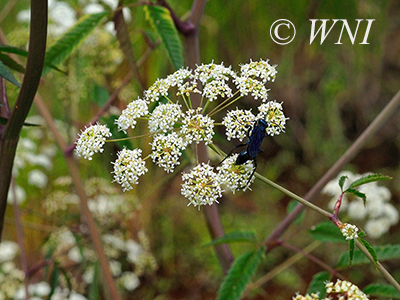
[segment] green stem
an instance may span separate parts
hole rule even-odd
[[[326,184],[339,173],[342,169],[355,155],[359,153],[368,140],[396,113],[400,103],[400,89],[375,119],[352,145],[322,177],[304,197],[307,201],[313,202]],[[302,211],[305,206],[301,204],[296,207],[274,230],[266,240],[266,245],[274,245],[273,241],[277,240],[288,228]],[[268,251],[273,247],[269,247],[267,251]]]

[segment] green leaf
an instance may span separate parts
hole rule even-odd
[[[9,68],[13,70],[17,71],[21,73],[25,73],[25,68],[19,64],[14,60],[8,56],[0,52],[0,61]]]
[[[339,180],[339,185],[341,189],[341,191],[343,191],[343,187],[344,183],[348,178],[347,176],[341,176]]]
[[[52,299],[51,298],[59,284],[59,274],[58,267],[54,267],[50,275],[50,281],[49,279],[50,287],[50,292],[48,296],[48,299]]]
[[[84,16],[70,29],[58,40],[50,47],[46,53],[45,62],[45,68],[43,69],[42,76],[46,75],[50,70],[50,65],[57,66],[65,60],[72,52],[90,33],[99,23],[108,12],[102,12],[98,13]]]
[[[1,61],[0,62],[0,76],[7,80],[18,87],[22,87],[21,86],[16,79],[12,74],[5,64]]]
[[[375,297],[382,297],[388,299],[400,299],[400,294],[397,290],[396,288],[391,285],[375,284],[371,284],[367,286],[366,286],[363,291],[364,293]]]
[[[391,245],[377,246],[373,248],[379,261],[386,261],[396,259],[400,259],[400,243],[395,245]],[[353,266],[356,265],[366,264],[370,263],[370,260],[358,249],[354,251]],[[348,254],[347,252],[340,257],[337,266],[339,268],[349,267]]]
[[[217,300],[231,300],[240,299],[243,292],[257,268],[261,260],[263,254],[265,250],[265,245],[257,251],[246,252],[235,260],[224,281],[218,291]]]
[[[28,56],[28,52],[27,51],[20,48],[7,45],[0,45],[0,52],[12,53],[15,54],[26,57]]]
[[[347,242],[345,238],[338,227],[337,227],[331,222],[321,222],[315,226],[309,231],[312,237],[316,240],[322,241],[325,242]]]
[[[362,199],[364,204],[365,207],[366,201],[366,195],[363,193],[355,189],[349,188],[344,192],[350,194],[351,194]]]
[[[210,242],[204,245],[205,246],[217,245],[219,244],[237,242],[244,242],[257,243],[257,239],[254,233],[255,232],[243,231],[234,231],[236,232],[229,233],[224,235],[224,236],[217,238]]]
[[[183,56],[183,49],[182,44],[177,31],[170,14],[169,10],[163,7],[155,5],[148,5],[143,7],[146,14],[146,18],[148,19],[159,35],[166,49],[172,64],[176,70],[180,69],[184,65]]]
[[[351,265],[354,257],[355,246],[355,242],[354,239],[351,239],[349,242],[349,265]]]
[[[378,260],[376,252],[366,240],[359,238],[357,239],[365,246],[367,250],[371,255],[373,259],[375,267],[376,269],[377,267],[377,262]]]
[[[318,273],[314,275],[312,280],[307,291],[307,294],[310,295],[313,293],[315,294],[319,294],[319,298],[321,299],[325,298],[326,294],[326,291],[325,284],[330,278],[330,273],[325,271]]]
[[[381,174],[373,174],[365,176],[364,176],[356,180],[350,184],[349,189],[354,188],[361,185],[376,181],[384,180],[388,180],[392,179],[392,177],[383,175]]]

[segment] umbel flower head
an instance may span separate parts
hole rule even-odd
[[[225,126],[227,140],[236,139],[242,141],[249,136],[250,130],[259,119],[264,119],[266,134],[272,136],[284,132],[287,119],[283,112],[282,102],[268,101],[268,89],[265,83],[274,81],[277,73],[276,66],[269,64],[268,60],[260,60],[241,65],[239,72],[233,71],[231,67],[213,63],[199,65],[193,70],[183,68],[164,78],[158,79],[144,92],[143,97],[131,102],[115,122],[119,130],[129,135],[133,133],[138,122],[146,122],[151,138],[151,152],[142,158],[142,151],[138,149],[124,149],[118,153],[118,157],[114,164],[114,180],[120,184],[125,192],[131,189],[139,182],[139,177],[148,171],[144,162],[150,158],[157,165],[169,173],[174,171],[176,166],[180,164],[182,152],[193,144],[204,143],[217,150],[217,146],[213,144],[215,126]],[[207,163],[202,162],[188,172],[183,172],[181,193],[195,206],[210,205],[216,202],[223,192],[222,185],[234,192],[240,188],[248,189],[247,183],[253,183],[254,179],[250,177],[255,169],[251,159],[243,164],[236,165],[236,156],[228,157],[218,168],[213,168]],[[215,114],[232,105],[244,96],[251,97],[262,101],[255,116],[250,110],[235,109],[228,111],[222,121],[214,119]],[[86,148],[75,153],[90,160],[92,153],[101,152],[108,132],[96,136],[101,140],[92,142],[95,148],[91,149],[90,143],[86,142]],[[191,97],[195,94],[201,97],[201,105],[194,108]],[[83,133],[76,145],[87,141]]]
[[[327,294],[338,294],[336,299],[359,300],[367,300],[370,298],[365,293],[360,290],[357,286],[352,283],[348,281],[344,281],[337,279],[336,283],[332,282],[326,282],[325,287]],[[299,294],[292,298],[294,300],[331,300],[331,297],[320,298],[318,294],[314,294],[308,295],[308,294],[304,296]]]

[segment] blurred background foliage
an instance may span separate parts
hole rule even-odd
[[[285,114],[290,118],[285,135],[265,138],[256,171],[300,195],[304,195],[374,119],[400,87],[400,2],[386,0],[282,1],[242,0],[214,1],[207,4],[200,31],[201,63],[222,62],[238,70],[239,64],[262,58],[278,65],[277,81],[268,84],[271,100],[284,101]],[[148,162],[149,170],[135,190],[119,196],[135,202],[132,215],[113,215],[116,224],[100,229],[105,232],[118,231],[135,240],[141,230],[146,233],[157,266],[140,276],[140,286],[128,295],[127,299],[213,299],[223,276],[212,248],[201,246],[210,240],[201,211],[187,206],[187,202],[180,194],[180,173],[167,174]],[[44,77],[39,90],[68,141],[73,144],[77,134],[99,109],[130,71],[116,38],[101,26],[94,31],[73,53],[61,67],[63,73],[53,71]],[[48,214],[42,205],[60,188],[55,182],[68,174],[60,149],[51,158],[52,167],[45,170],[48,181],[42,189],[28,184],[29,167],[21,168],[15,182],[26,191],[26,199],[21,205],[25,238],[30,268],[43,258],[42,246],[52,231],[63,226],[79,231],[79,210],[75,207],[54,215]],[[219,205],[226,232],[252,229],[262,241],[287,214],[288,199],[272,188],[256,181],[251,191],[226,194]],[[399,208],[399,119],[397,114],[345,168],[356,173],[375,172],[393,176],[393,181],[384,183],[392,192],[391,203]],[[140,71],[146,89],[159,77],[163,78],[173,71],[164,48],[158,44],[147,58],[148,38],[156,44],[157,38],[145,18],[142,6],[137,1],[125,1],[131,16],[127,22],[135,58],[141,63]],[[255,299],[289,299],[298,291],[305,292],[312,277],[321,267],[303,258],[262,285],[247,297]],[[346,19],[353,29],[357,19],[374,19],[368,39],[369,45],[361,45],[367,23],[362,21],[354,46],[345,33],[340,46],[336,44],[342,26],[336,25],[322,45],[318,38],[310,45],[311,23],[308,19]],[[27,1],[3,0],[0,4],[0,26],[10,45],[25,48],[29,32],[27,23],[16,21],[19,12],[29,7]],[[111,163],[117,147],[109,144],[104,155],[96,155],[92,162],[80,161],[82,176],[87,180],[96,176],[112,182]],[[305,230],[323,219],[313,212],[308,212],[301,225],[293,225],[283,239],[301,249],[313,242]],[[298,32],[293,42],[287,45],[279,45],[270,40],[269,31],[272,22],[282,18],[292,20]],[[110,110],[100,121],[111,124],[117,112],[143,93],[133,79],[119,95],[116,111]],[[370,265],[342,272],[361,287],[379,280],[379,276]],[[321,244],[312,254],[334,267],[340,254],[348,248],[344,245]],[[291,250],[280,248],[269,253],[257,275],[262,276],[296,253]],[[168,1],[176,14],[184,19],[188,16],[192,1]],[[378,240],[371,240],[372,244],[398,243],[400,237],[399,224]],[[4,235],[4,240],[15,240],[14,214],[9,207]],[[42,137],[34,141],[38,146],[53,145],[54,141],[42,126]],[[223,151],[229,151],[235,143],[225,141],[222,127],[216,140]],[[77,19],[83,14],[84,1],[66,1],[76,12]],[[11,104],[15,101],[18,89],[7,83],[8,97]],[[237,106],[254,109],[259,104],[251,99],[244,99]],[[249,247],[245,244],[234,244],[231,248],[236,256]],[[131,143],[149,150],[148,139],[134,139]],[[317,204],[326,209],[329,198],[320,195]],[[400,270],[399,263],[395,261],[388,263],[390,270]],[[139,124],[133,133],[139,135],[146,129]],[[180,171],[189,166],[191,161],[182,161]],[[33,129],[24,128],[22,135],[28,137]],[[49,34],[49,46],[56,40],[57,36]],[[104,2],[98,2],[107,10],[112,10]],[[400,271],[394,271],[394,278],[400,278]],[[212,164],[218,163],[219,158],[213,158]],[[72,186],[65,189],[73,194]],[[44,277],[44,271],[35,275]],[[34,108],[31,114],[38,115]]]

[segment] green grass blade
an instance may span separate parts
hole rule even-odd
[[[99,23],[108,12],[103,12],[84,16],[70,29],[58,40],[50,47],[46,53],[45,62],[46,66],[43,70],[42,75],[43,76],[48,73],[51,69],[49,66],[57,66],[65,60],[72,52],[90,33]]]
[[[182,44],[175,26],[171,17],[170,12],[165,8],[160,6],[152,5],[150,6],[144,6],[145,11],[147,19],[148,19],[161,38],[162,42],[166,49],[169,57],[176,71],[184,65],[183,56],[183,49]]]
[[[231,268],[223,283],[218,291],[217,300],[231,300],[240,299],[240,298],[244,291],[251,278],[255,272],[261,260],[263,254],[265,250],[265,245],[256,251],[247,252],[236,259]]]

